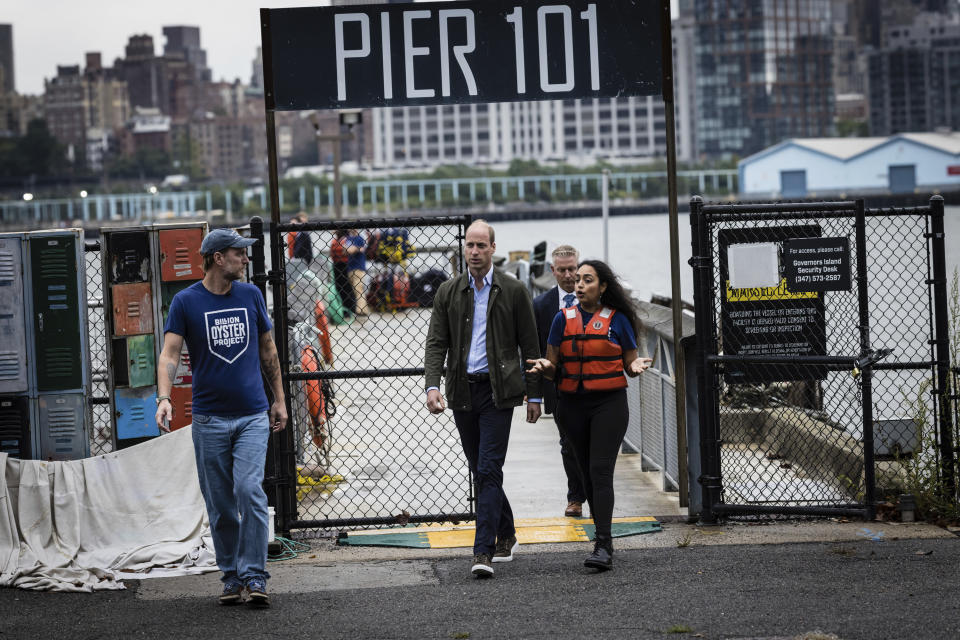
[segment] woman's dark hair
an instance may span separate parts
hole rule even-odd
[[[598,260],[585,260],[580,262],[578,268],[584,266],[591,266],[596,272],[600,284],[606,284],[606,288],[601,295],[600,304],[625,315],[634,331],[635,339],[639,334],[639,322],[635,306],[633,302],[621,285],[618,278],[607,264]]]

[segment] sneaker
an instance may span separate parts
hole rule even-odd
[[[478,554],[474,556],[473,565],[470,571],[478,578],[488,578],[493,576],[494,572],[492,567],[491,556],[488,554]]]
[[[224,584],[223,591],[219,598],[219,604],[228,606],[233,605],[240,604],[242,600],[243,584],[238,580],[234,578],[230,578]]]
[[[492,562],[508,562],[512,561],[514,552],[519,550],[519,543],[515,535],[513,535],[508,538],[503,540],[498,540],[495,551],[492,558]]]
[[[263,578],[257,577],[248,580],[246,584],[246,593],[247,597],[246,602],[251,607],[265,608],[270,606],[269,599],[266,590],[266,582]]]

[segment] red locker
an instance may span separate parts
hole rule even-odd
[[[118,284],[111,287],[113,327],[113,334],[117,336],[135,335],[152,333],[154,329],[152,300],[150,283],[133,283],[131,284]]]
[[[197,280],[203,278],[202,265],[202,258],[199,252],[203,236],[202,228],[188,228],[186,229],[168,229],[159,231],[161,277],[162,281],[182,281]]]
[[[171,402],[173,414],[170,424],[172,430],[176,430],[192,424],[192,386],[173,386],[171,389]]]

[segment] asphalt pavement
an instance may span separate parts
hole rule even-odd
[[[469,550],[338,547],[329,540],[312,540],[312,549],[289,561],[270,563],[272,606],[268,611],[217,605],[218,574],[127,581],[127,591],[69,594],[0,590],[0,638],[343,638],[746,638],[939,639],[960,637],[960,539],[933,526],[819,522],[709,528],[667,521],[662,532],[616,540],[615,569],[598,575],[581,567],[590,545],[583,543],[522,546],[514,562],[497,564],[494,578],[478,581],[469,572]]]

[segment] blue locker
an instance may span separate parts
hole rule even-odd
[[[116,444],[118,449],[128,447],[153,437],[159,436],[160,432],[155,422],[156,404],[156,387],[145,387],[143,388],[116,388],[114,392],[116,427]]]

